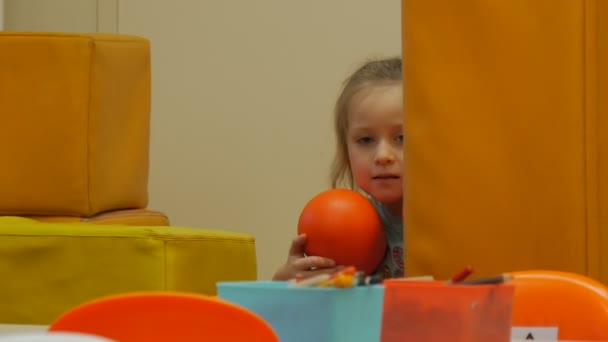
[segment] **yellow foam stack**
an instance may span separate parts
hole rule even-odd
[[[448,278],[466,265],[473,265],[477,277],[513,270],[541,268],[577,272],[608,283],[608,265],[605,251],[608,246],[608,63],[608,2],[598,0],[500,1],[402,0],[406,138],[405,233],[407,274],[430,274],[442,278]]]
[[[0,169],[0,215],[13,215],[91,216],[103,212],[120,209],[145,208],[148,202],[149,127],[150,117],[150,45],[148,40],[140,37],[120,35],[81,35],[75,34],[2,32],[0,36],[0,87],[2,94],[3,123],[0,127],[0,149],[7,163]]]
[[[150,43],[147,38],[125,35],[79,34],[40,32],[0,32],[0,279],[0,322],[18,324],[49,324],[67,309],[102,296],[135,291],[178,291],[215,295],[217,281],[250,280],[257,278],[255,239],[251,234],[226,231],[209,227],[177,227],[169,225],[168,215],[148,208],[149,133],[151,104]]]

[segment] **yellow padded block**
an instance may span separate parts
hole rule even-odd
[[[112,209],[145,208],[147,204],[148,156],[150,100],[150,53],[149,42],[142,38],[122,35],[90,35],[0,32],[0,144],[1,166],[0,171],[0,215],[24,215],[89,216]]]
[[[124,210],[119,210],[101,213],[90,217],[62,216],[23,216],[31,219],[42,222],[66,223],[83,222],[99,224],[120,224],[132,226],[134,225],[145,226],[166,226],[171,225],[168,218],[163,212],[147,209],[128,209]]]
[[[405,215],[406,268],[410,275],[429,274],[446,279],[466,265],[474,265],[476,276],[526,269],[553,269],[585,274],[608,284],[608,117],[608,0],[500,1],[403,0],[403,39],[405,95],[406,158]]]
[[[78,223],[60,224],[39,222],[19,217],[5,217],[0,219],[0,322],[16,324],[48,324],[65,311],[83,302],[106,295],[132,291],[155,290],[169,290],[207,294],[212,295],[216,293],[216,282],[226,280],[256,280],[256,262],[254,238],[247,234],[180,227],[160,227],[105,225]]]

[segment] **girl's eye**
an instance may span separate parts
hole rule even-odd
[[[373,142],[373,138],[369,137],[362,137],[358,139],[357,138],[357,143],[362,144],[369,144]]]
[[[403,134],[398,135],[395,139],[399,142],[402,143],[403,141]]]

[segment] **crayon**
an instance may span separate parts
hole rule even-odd
[[[455,275],[449,280],[446,282],[449,284],[458,283],[464,281],[473,271],[472,267],[470,266],[466,266],[462,271]]]

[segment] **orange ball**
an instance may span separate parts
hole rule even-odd
[[[387,246],[385,234],[381,220],[372,203],[365,197],[356,191],[343,189],[333,189],[322,192],[310,200],[302,210],[298,223],[298,234],[307,234],[306,254],[310,256],[320,256],[333,259],[339,265],[354,266],[359,270],[369,274],[376,269],[384,257]]]

